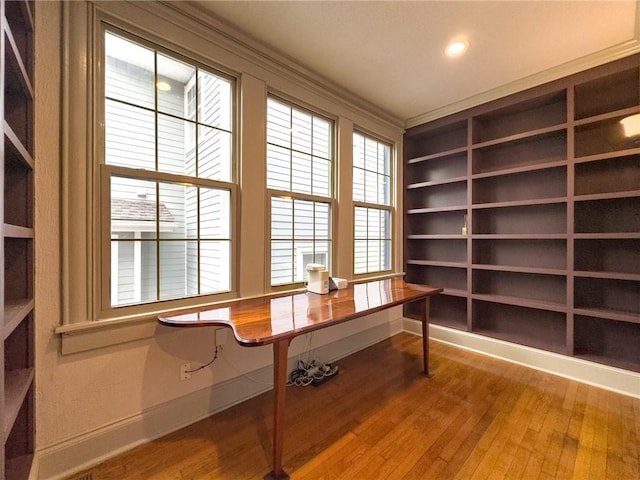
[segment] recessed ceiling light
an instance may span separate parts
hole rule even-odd
[[[171,90],[171,86],[168,82],[164,81],[158,81],[156,85],[157,89],[161,91],[169,91]]]
[[[459,40],[460,41],[455,41],[451,43],[447,46],[445,50],[445,54],[449,57],[456,57],[461,55],[467,50],[469,45],[467,41]]]

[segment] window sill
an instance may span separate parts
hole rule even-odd
[[[77,323],[59,326],[55,329],[55,333],[61,335],[61,351],[62,355],[78,353],[144,339],[151,338],[158,327],[156,315],[132,319],[106,320],[101,321]]]

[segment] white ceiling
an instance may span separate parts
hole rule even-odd
[[[637,0],[579,1],[237,1],[198,1],[197,5],[208,10],[243,33],[310,70],[409,124],[452,108],[456,105],[472,104],[474,98],[486,97],[491,92],[505,93],[511,86],[531,86],[541,80],[546,80],[598,63],[598,59],[622,56],[640,50],[638,34],[639,4]],[[470,44],[469,52],[457,59],[446,58],[442,53],[448,41],[464,37]]]

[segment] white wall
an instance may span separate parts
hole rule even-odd
[[[36,237],[36,466],[39,470],[32,478],[59,478],[112,454],[187,423],[245,397],[256,394],[268,388],[272,355],[270,347],[242,348],[228,340],[220,360],[187,381],[179,381],[179,364],[189,361],[195,366],[205,363],[212,357],[213,329],[172,329],[158,325],[150,338],[68,355],[61,355],[61,338],[53,330],[62,323],[61,216],[64,209],[61,203],[61,133],[61,84],[61,5],[57,2],[38,2],[36,20],[36,211],[35,215]],[[315,334],[312,341],[313,348],[319,347],[320,361],[329,361],[375,342],[399,330],[400,310],[396,308]],[[243,75],[243,99],[266,98],[266,81],[248,74]],[[345,107],[340,105],[338,124],[349,127],[367,122],[363,118],[344,116]],[[308,337],[300,337],[293,342],[290,353],[294,355],[307,348]],[[246,120],[246,129],[260,131],[265,124],[257,115]],[[241,139],[247,160],[258,148],[255,141]],[[286,91],[292,80],[276,77],[274,87]],[[258,384],[238,375],[242,372],[252,372],[261,379]],[[259,231],[265,220],[259,218],[249,226]],[[348,152],[351,146],[344,141],[338,146],[340,152]],[[260,243],[248,255],[259,255],[264,246]],[[257,285],[245,285],[244,292],[255,293]],[[394,135],[400,142],[402,129],[397,128]],[[339,225],[348,225],[349,219],[346,214]],[[305,95],[306,89],[301,87],[294,94]],[[363,126],[375,131],[375,122]],[[309,103],[320,96],[308,94]],[[263,237],[254,233],[242,239]],[[324,100],[323,108],[331,107],[331,103]],[[261,163],[254,168],[265,173]]]

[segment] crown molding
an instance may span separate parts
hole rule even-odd
[[[534,87],[613,61],[632,55],[640,51],[640,0],[636,0],[636,8],[634,37],[632,39],[602,50],[528,76],[456,102],[407,119],[405,123],[405,128],[416,126],[463,111],[476,106]]]

